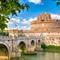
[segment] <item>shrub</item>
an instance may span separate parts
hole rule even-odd
[[[0,32],[0,35],[4,36],[8,36],[10,34],[7,32]]]
[[[41,46],[41,47],[44,51],[47,47],[45,43],[42,43]]]

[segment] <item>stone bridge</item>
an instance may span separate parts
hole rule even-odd
[[[31,41],[33,40],[35,45],[37,45],[38,41],[39,43],[40,37],[14,37],[16,38],[4,36],[0,36],[0,45],[2,45],[6,46],[7,50],[8,48],[9,58],[13,56],[18,56],[19,50],[19,48],[18,47],[21,42],[25,43],[27,49],[29,45],[30,47],[31,45]]]

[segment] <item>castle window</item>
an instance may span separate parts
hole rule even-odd
[[[34,45],[35,43],[33,39],[31,42],[31,45]]]
[[[43,16],[41,19],[42,23],[44,20]]]
[[[41,19],[42,23],[44,20],[45,19]]]

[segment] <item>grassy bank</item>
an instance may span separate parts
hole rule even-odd
[[[48,52],[59,52],[60,54],[60,46],[56,46],[50,45],[46,47],[45,51]]]
[[[59,52],[60,54],[60,46],[48,45],[50,46],[48,46],[44,44],[42,44],[41,47],[43,50],[43,51],[48,52]]]

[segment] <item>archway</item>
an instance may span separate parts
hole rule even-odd
[[[4,44],[0,44],[0,60],[4,59],[8,59],[9,58],[9,54],[8,49]]]
[[[40,40],[38,40],[38,45],[40,45]]]
[[[31,42],[32,47],[33,46],[35,45],[35,41],[33,39]]]
[[[24,51],[26,49],[26,45],[25,42],[21,41],[19,44],[19,46],[18,46],[20,50]]]

